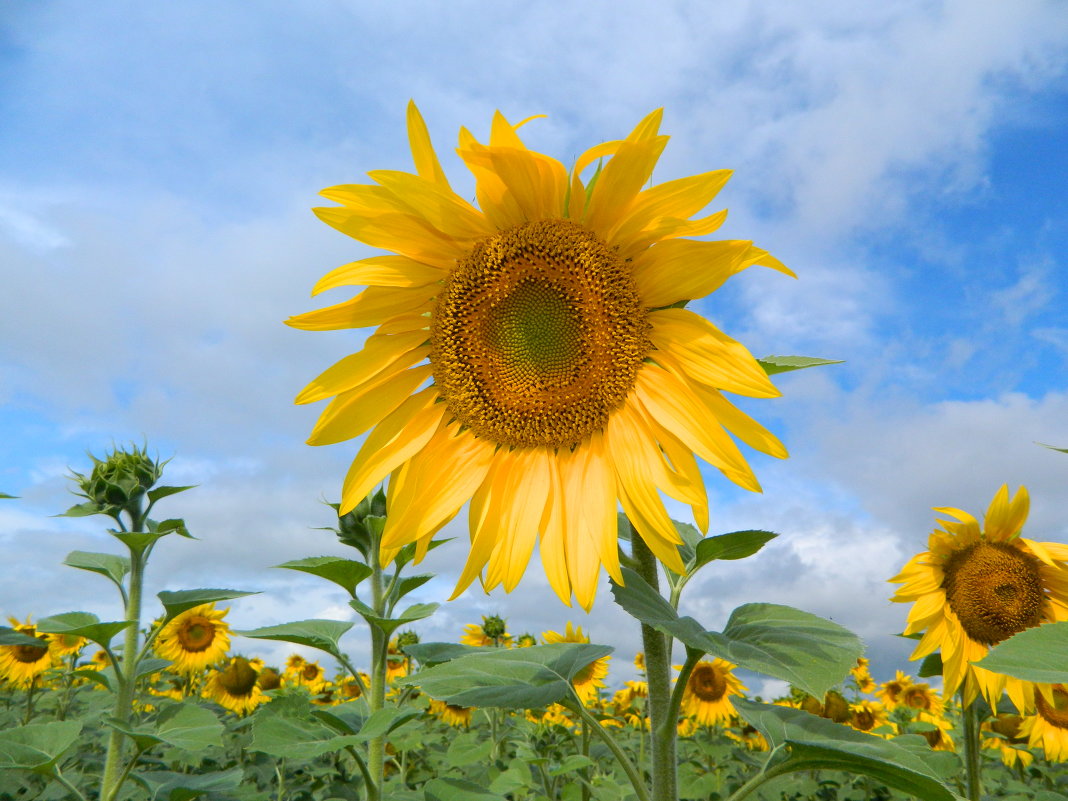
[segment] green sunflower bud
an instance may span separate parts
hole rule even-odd
[[[498,640],[506,635],[506,621],[497,615],[483,616],[483,630],[486,636],[494,640]]]
[[[409,630],[398,633],[397,644],[399,649],[411,645],[418,644],[420,640],[418,634],[413,631]]]
[[[162,475],[163,463],[148,457],[146,449],[132,445],[127,449],[117,448],[101,459],[89,454],[94,463],[93,469],[88,476],[71,470],[71,477],[78,487],[78,494],[82,495],[100,512],[113,516],[122,510],[135,514],[139,512],[143,497],[152,488]]]

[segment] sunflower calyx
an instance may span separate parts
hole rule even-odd
[[[148,456],[146,447],[131,445],[127,448],[116,448],[100,459],[90,453],[94,466],[88,475],[72,470],[70,477],[77,486],[76,494],[86,498],[86,502],[73,507],[64,514],[68,516],[83,516],[95,514],[105,514],[117,519],[120,513],[124,511],[136,520],[141,517],[144,498],[160,478],[164,463]]]

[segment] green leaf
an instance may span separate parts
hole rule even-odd
[[[190,801],[206,793],[215,792],[223,793],[235,790],[240,786],[244,778],[244,770],[240,767],[235,767],[228,770],[216,772],[188,774],[169,771],[136,771],[131,774],[131,779],[136,780],[149,792],[152,801]]]
[[[393,591],[392,596],[393,600],[398,600],[414,590],[422,586],[435,577],[435,574],[419,574],[400,579]]]
[[[771,532],[759,530],[744,530],[710,537],[703,539],[697,544],[695,562],[690,570],[695,570],[714,560],[736,560],[744,558],[756,553],[768,542],[779,535]]]
[[[414,718],[421,717],[424,713],[419,709],[403,709],[395,707],[385,707],[371,714],[359,731],[358,734],[361,739],[368,740],[388,734]]]
[[[921,737],[905,737],[890,741],[870,735],[799,710],[754,702],[743,699],[732,700],[739,714],[762,733],[774,749],[784,745],[789,749],[786,758],[766,767],[769,777],[799,771],[826,769],[871,776],[889,786],[927,801],[958,801],[958,797],[942,784],[928,757],[932,752]]]
[[[124,577],[130,572],[130,559],[125,556],[103,553],[73,551],[67,555],[63,563],[68,566],[100,574],[108,578],[121,588]]]
[[[465,780],[444,777],[432,779],[424,785],[423,789],[426,801],[505,801],[504,796],[498,795],[475,783]]]
[[[398,571],[411,562],[415,556],[417,543],[412,542],[402,547],[398,552],[393,562]],[[428,545],[427,553],[451,541],[454,538],[445,538],[431,541]]]
[[[592,766],[595,764],[590,758],[579,754],[572,754],[564,759],[559,766],[554,768],[549,771],[549,776],[558,776],[570,772]]]
[[[122,532],[109,529],[109,533],[122,542],[133,552],[142,553],[157,541],[167,534],[166,533],[148,532]]]
[[[697,546],[702,540],[702,535],[698,529],[691,524],[672,519],[673,524],[683,541],[678,547],[682,562],[687,565],[695,558]]]
[[[394,684],[416,684],[429,696],[462,706],[525,709],[542,707],[561,700],[572,694],[571,681],[578,672],[596,660],[611,653],[613,649],[607,646],[578,643],[561,643],[517,649],[492,649],[466,655],[421,671],[416,675],[396,680]]]
[[[189,751],[201,751],[212,746],[221,746],[224,726],[210,710],[190,702],[184,702],[165,707],[157,718],[155,734],[164,742],[181,749]]]
[[[437,642],[430,643],[419,643],[402,647],[402,651],[417,661],[422,665],[427,667],[446,662],[464,655],[482,651],[477,647],[459,643]]]
[[[973,664],[988,670],[1028,681],[1047,683],[1068,683],[1068,620],[1026,629],[992,647],[986,656]]]
[[[250,630],[234,632],[239,635],[252,638],[281,641],[307,646],[321,650],[337,658],[341,657],[339,645],[340,638],[352,628],[354,622],[317,619],[310,619]]]
[[[172,591],[162,591],[157,595],[165,609],[165,622],[190,609],[204,604],[234,599],[254,594],[259,592],[240,591],[224,589],[194,589],[195,590]]]
[[[81,668],[70,673],[72,676],[85,679],[94,683],[98,684],[105,689],[111,691],[113,688],[113,683],[114,671],[108,670],[99,670],[92,668]]]
[[[56,515],[58,517],[82,517],[105,513],[105,510],[93,502],[87,501],[73,506],[63,513]]]
[[[811,357],[769,355],[757,360],[768,375],[772,375],[811,367],[845,363],[843,360],[833,360]]]
[[[615,600],[631,615],[662,632],[678,639],[691,649],[723,658],[747,669],[787,681],[816,697],[822,697],[828,689],[842,681],[863,651],[863,644],[855,635],[837,624],[806,612],[774,604],[747,604],[735,609],[722,633],[707,631],[692,617],[680,617],[670,604],[634,571],[622,567],[626,586],[611,583]]]
[[[1068,453],[1068,448],[1060,448],[1050,445],[1043,443],[1036,442],[1035,444],[1037,444],[1049,449],[1052,450],[1063,453]],[[5,497],[11,497],[10,495]]]
[[[314,718],[301,718],[277,714],[256,716],[252,724],[252,743],[247,747],[251,750],[263,752],[275,757],[300,760],[312,759],[327,753],[335,752],[348,746],[362,743],[364,739],[357,735],[340,735],[328,725]]]
[[[15,496],[4,493],[0,493],[0,499],[16,499],[20,496]]]
[[[919,668],[917,675],[921,678],[928,678],[943,675],[943,665],[941,657],[939,653],[933,653],[925,657]]]
[[[431,616],[439,606],[439,603],[421,604],[415,604],[408,608],[397,617],[387,618],[379,616],[368,606],[357,599],[349,602],[351,607],[357,611],[369,624],[378,628],[388,637],[400,626]]]
[[[445,754],[446,763],[451,767],[464,767],[478,763],[485,762],[493,749],[492,739],[473,733],[466,733],[452,740]]]
[[[320,556],[291,561],[273,567],[300,571],[323,578],[336,584],[344,589],[351,595],[355,596],[355,588],[365,579],[372,575],[373,571],[369,566],[359,561],[330,556]]]
[[[134,625],[134,621],[100,622],[96,615],[84,612],[68,612],[41,619],[36,625],[37,630],[42,633],[63,634],[84,637],[105,648],[110,647],[110,643],[116,634]]]
[[[165,497],[179,493],[193,488],[198,485],[189,485],[187,486],[159,486],[148,491],[147,496],[151,504]]]
[[[156,534],[163,535],[174,533],[190,539],[196,539],[189,532],[183,519],[167,519],[159,522],[150,521],[148,526],[151,532]]]
[[[42,642],[39,638],[24,634],[12,628],[4,626],[0,626],[0,646],[18,646],[45,647],[46,643]]]
[[[32,724],[0,731],[0,769],[24,769],[47,774],[66,751],[75,743],[82,728],[81,721],[53,721],[52,722]]]

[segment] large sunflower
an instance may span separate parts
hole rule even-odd
[[[213,603],[196,606],[177,615],[162,628],[156,639],[154,647],[158,655],[173,662],[172,668],[176,673],[187,674],[196,673],[221,660],[225,657],[230,646],[230,627],[223,620],[229,609],[216,609]]]
[[[941,649],[945,693],[949,695],[963,685],[964,703],[970,703],[981,692],[993,708],[1004,691],[1020,711],[1032,709],[1034,692],[1032,684],[970,664],[985,656],[990,647],[1019,632],[1043,623],[1068,619],[1068,546],[1057,543],[1039,543],[1019,536],[1029,511],[1028,491],[1022,486],[1010,501],[1006,484],[997,491],[981,524],[967,512],[952,508],[934,509],[956,520],[938,520],[944,530],[935,530],[929,537],[928,550],[913,557],[891,582],[903,584],[891,600],[912,603],[905,635],[925,632],[911,658],[915,660]]]
[[[259,673],[250,661],[240,656],[235,656],[224,666],[218,667],[210,672],[203,688],[202,696],[216,702],[226,709],[242,716],[250,713],[258,706],[270,700],[258,684]]]
[[[659,560],[680,573],[679,538],[657,490],[690,505],[701,530],[707,529],[707,498],[695,453],[741,486],[758,491],[760,486],[728,431],[758,450],[782,458],[787,452],[772,434],[728,402],[723,391],[761,398],[780,395],[749,351],[682,304],[718,289],[731,276],[756,263],[793,275],[781,263],[748,241],[700,241],[683,238],[708,234],[720,227],[726,212],[690,220],[710,203],[731,174],[726,169],[647,186],[668,137],[658,134],[662,111],[649,113],[625,139],[602,143],[582,153],[570,173],[561,162],[527,148],[505,116],[495,113],[487,146],[461,128],[458,154],[475,176],[476,208],[451,189],[415,104],[408,105],[408,132],[416,172],[373,171],[374,184],[337,186],[321,193],[341,206],[315,209],[321,220],[367,245],[393,252],[341,266],[318,281],[314,293],[349,284],[369,286],[349,301],[288,319],[294,327],[317,331],[378,326],[359,352],[346,357],[316,378],[297,397],[298,404],[332,398],[307,441],[320,446],[368,434],[344,480],[340,513],[347,512],[389,475],[389,513],[382,541],[384,561],[413,540],[421,558],[432,536],[470,500],[471,551],[454,597],[485,570],[484,586],[517,586],[537,540],[550,584],[568,605],[573,594],[587,610],[592,604],[601,564],[621,584],[616,537],[617,501]]]
[[[701,725],[727,724],[737,713],[730,700],[730,695],[741,696],[747,688],[741,682],[733,673],[734,664],[719,658],[710,661],[701,661],[695,666],[688,679],[682,699],[681,708],[684,714],[694,716]]]

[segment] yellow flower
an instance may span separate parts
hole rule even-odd
[[[912,678],[898,669],[895,679],[882,684],[876,694],[879,699],[884,703],[888,710],[893,709],[900,705],[903,694],[912,684]]]
[[[274,667],[264,667],[259,672],[257,679],[257,684],[262,690],[267,691],[278,689],[282,683],[282,675]]]
[[[307,688],[312,696],[325,691],[329,683],[325,676],[325,670],[316,662],[309,662],[301,658],[297,662],[291,656],[283,676],[283,682],[289,686],[298,686]]]
[[[1050,687],[1048,699],[1043,692],[1035,693],[1036,710],[1034,714],[1025,716],[1020,728],[1018,736],[1027,738],[1030,747],[1041,747],[1049,761],[1068,761],[1068,686],[1057,684]]]
[[[49,636],[37,634],[36,627],[28,621],[21,623],[17,618],[9,618],[13,628],[17,632],[26,636],[36,638],[40,645],[36,646],[31,644],[19,645],[0,645],[0,679],[5,679],[17,688],[30,688],[34,681],[53,665],[53,656],[49,648]]]
[[[595,660],[580,670],[571,681],[578,697],[587,705],[596,700],[598,689],[605,687],[603,679],[607,676],[610,656],[605,656]],[[588,635],[583,634],[581,626],[575,628],[569,620],[566,625],[565,631],[562,635],[553,631],[545,631],[541,636],[546,643],[586,643],[590,641]]]
[[[1023,718],[1017,715],[1000,714],[983,722],[980,727],[982,734],[981,747],[998,751],[1003,764],[1011,768],[1018,764],[1025,769],[1033,762],[1034,756],[1027,748],[1028,738],[1022,731]]]
[[[460,638],[460,643],[477,647],[509,647],[513,639],[511,635],[507,633],[504,621],[497,615],[483,616],[483,624],[465,624],[464,628],[465,632]]]
[[[430,713],[450,726],[468,728],[470,725],[473,708],[449,704],[443,701],[431,699],[429,709]]]
[[[387,657],[386,674],[387,682],[392,682],[396,679],[407,675],[409,671],[409,666],[408,657],[400,650],[397,639],[395,638],[388,643],[387,652]]]
[[[536,638],[532,634],[524,633],[517,638],[516,643],[517,647],[523,648],[526,647],[531,647],[537,644]]]
[[[713,661],[699,661],[690,674],[683,696],[681,706],[683,714],[694,716],[699,724],[709,726],[717,723],[725,724],[737,714],[730,700],[730,695],[740,695],[747,689],[733,673],[734,664],[722,659],[717,658]]]
[[[228,663],[223,669],[216,668],[209,673],[202,692],[203,697],[214,701],[226,709],[242,716],[248,714],[261,704],[269,700],[258,684],[258,673],[245,657],[235,656]]]
[[[778,261],[746,240],[702,241],[684,238],[708,234],[720,227],[726,212],[690,219],[710,203],[731,174],[724,169],[648,187],[649,179],[668,138],[658,133],[662,111],[649,113],[625,139],[604,142],[582,153],[571,171],[554,158],[528,149],[503,114],[495,113],[487,146],[461,128],[459,154],[475,177],[476,207],[452,190],[434,151],[423,119],[413,104],[408,107],[408,131],[416,172],[374,171],[373,184],[336,186],[321,193],[341,206],[315,209],[321,220],[371,247],[392,251],[338,268],[319,281],[314,292],[352,284],[370,287],[346,302],[289,319],[292,326],[313,331],[377,327],[360,352],[347,356],[310,383],[297,397],[298,404],[333,398],[307,440],[314,445],[336,443],[368,433],[343,483],[340,513],[349,511],[389,475],[389,513],[382,541],[384,562],[411,541],[422,558],[430,540],[469,500],[471,550],[453,597],[484,571],[484,587],[516,588],[538,539],[548,580],[562,600],[592,606],[601,565],[621,583],[615,523],[618,503],[661,562],[682,573],[678,536],[658,491],[691,506],[700,529],[707,530],[708,500],[694,453],[740,485],[755,492],[760,486],[730,434],[765,453],[784,458],[787,451],[769,431],[732,405],[722,392],[770,399],[780,394],[748,350],[682,304],[711,294],[733,275],[757,263],[793,275]],[[596,161],[602,166],[584,182],[582,177]]]
[[[724,733],[728,738],[745,746],[748,750],[759,751],[769,751],[768,742],[760,732],[747,723],[739,719],[734,721],[730,727],[724,729]]]
[[[889,737],[896,733],[898,726],[889,720],[887,707],[875,701],[864,700],[850,706],[850,715],[847,723],[855,729],[885,737]],[[874,731],[884,727],[888,730],[885,733]]]
[[[222,619],[230,609],[216,609],[213,603],[196,606],[176,616],[161,629],[155,641],[154,647],[158,655],[173,662],[172,669],[179,674],[189,674],[201,671],[207,667],[224,659],[230,646],[230,628]]]
[[[78,655],[88,642],[86,638],[77,635],[54,633],[48,635],[49,648],[54,656],[59,659]]]
[[[918,710],[939,717],[943,715],[944,706],[941,698],[937,692],[931,689],[927,683],[911,684],[902,691],[899,704],[914,710]]]
[[[924,712],[919,712],[916,717],[917,720],[927,723],[932,724],[935,728],[920,732],[925,738],[932,749],[946,751],[955,751],[955,745],[948,733],[953,727],[948,721],[941,717],[928,714]]]
[[[1019,536],[1029,511],[1028,491],[1022,486],[1010,501],[1007,486],[1000,487],[988,509],[982,526],[969,513],[953,508],[935,508],[955,520],[938,520],[944,530],[935,530],[928,540],[928,550],[912,558],[892,582],[903,584],[891,600],[912,603],[905,635],[925,632],[911,658],[918,659],[941,649],[945,694],[952,694],[963,685],[964,703],[970,703],[981,692],[993,709],[1004,691],[1022,713],[1033,707],[1033,684],[995,673],[972,664],[986,655],[990,647],[1019,632],[1043,623],[1068,619],[1068,545],[1036,542]]]
[[[849,671],[859,692],[864,693],[871,693],[875,688],[875,683],[869,671],[869,660],[863,657],[859,657],[857,661],[857,665]]]
[[[634,659],[634,663],[635,667],[639,672],[644,673],[646,669],[645,660],[645,656],[644,652],[636,652]]]

